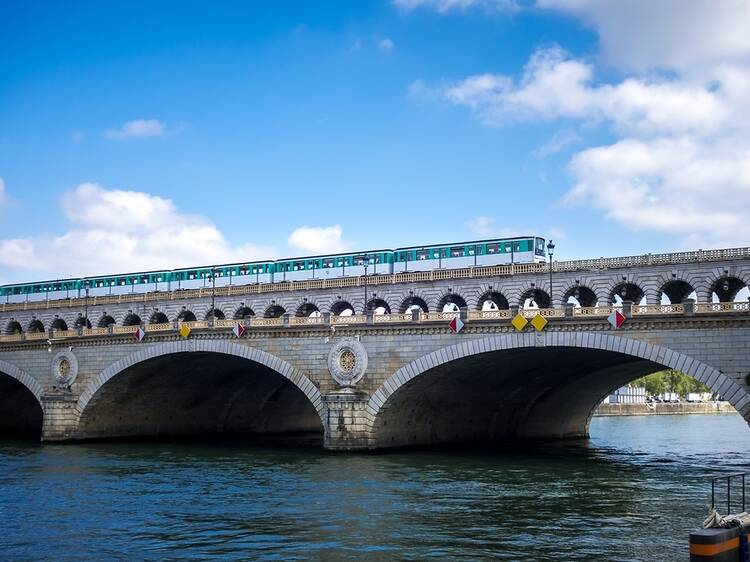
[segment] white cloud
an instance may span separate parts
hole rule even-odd
[[[597,82],[595,67],[588,61],[573,58],[556,47],[537,51],[530,58],[519,81],[505,75],[485,74],[467,77],[461,81],[430,87],[418,82],[411,86],[410,94],[448,102],[469,108],[482,122],[493,127],[519,121],[576,120],[607,125],[617,138],[612,144],[584,149],[573,157],[569,167],[575,183],[565,200],[570,203],[589,205],[602,210],[607,217],[635,230],[658,231],[674,235],[682,246],[746,245],[750,234],[750,166],[750,65],[723,63],[705,70],[702,77],[673,72],[668,75],[631,76],[614,83]],[[549,145],[536,151],[538,157],[560,148],[568,140],[553,137]]]
[[[543,145],[533,151],[533,155],[538,158],[541,159],[559,152],[570,145],[581,141],[580,135],[574,131],[570,130],[561,130],[555,132]]]
[[[479,7],[488,12],[512,12],[517,11],[519,7],[515,0],[393,0],[393,4],[400,9],[406,12],[410,12],[419,8],[426,8],[431,9],[439,13],[444,14],[453,10],[462,11],[475,7]]]
[[[478,216],[467,221],[466,226],[474,235],[483,238],[502,238],[516,236],[522,234],[519,230],[511,228],[497,226],[495,218],[486,216]]]
[[[288,240],[289,245],[302,251],[317,254],[343,252],[349,248],[349,244],[342,239],[342,229],[340,225],[334,225],[326,227],[313,227],[305,226],[298,228],[291,233]]]
[[[539,7],[557,10],[576,16],[597,31],[605,58],[615,65],[638,69],[665,68],[701,72],[704,68],[719,64],[746,61],[750,51],[750,3],[745,0],[626,0],[536,0]]]
[[[395,46],[394,42],[390,39],[389,38],[385,38],[378,42],[378,48],[387,53],[389,53],[393,50]]]
[[[141,192],[105,188],[93,183],[83,183],[62,197],[61,206],[70,226],[66,232],[56,235],[0,240],[0,265],[16,270],[4,275],[28,280],[29,273],[22,270],[35,270],[35,276],[59,277],[66,275],[82,275],[105,274],[126,271],[139,271],[269,258],[275,255],[273,248],[258,246],[253,244],[233,245],[228,242],[216,226],[204,217],[181,213],[171,200]]]
[[[136,138],[143,138],[164,136],[167,131],[166,125],[157,119],[139,119],[127,122],[117,129],[110,129],[104,132],[106,137],[113,140],[120,140]]]

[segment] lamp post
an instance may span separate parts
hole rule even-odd
[[[553,261],[553,257],[555,245],[551,239],[547,244],[547,248],[549,257],[549,274],[550,280],[549,285],[550,307],[553,307],[553,292],[552,283]]]
[[[85,289],[85,304],[84,325],[84,329],[89,327],[88,314],[88,309],[89,287],[89,282],[87,279],[84,283]]]
[[[364,297],[363,314],[366,315],[367,311],[367,300],[368,295],[367,284],[367,273],[369,262],[369,256],[365,254],[359,256],[357,256],[357,259],[362,261],[364,268]]]
[[[211,301],[211,317],[210,319],[211,327],[213,327],[215,323],[215,279],[217,271],[215,268],[212,268],[211,273],[212,286]]]

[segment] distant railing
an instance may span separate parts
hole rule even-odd
[[[549,272],[549,263],[531,263],[473,267],[457,269],[437,269],[428,271],[406,272],[361,276],[235,285],[213,288],[184,289],[113,295],[98,295],[82,298],[53,299],[0,304],[0,312],[6,312],[55,308],[83,308],[86,304],[90,306],[172,300],[183,300],[215,296],[251,295],[275,292],[354,287],[408,283],[440,280],[496,277]],[[591,271],[645,266],[743,259],[750,258],[750,247],[680,252],[553,262],[553,272]]]
[[[192,330],[223,330],[232,329],[239,324],[249,329],[258,328],[277,328],[292,327],[296,329],[321,325],[342,326],[382,325],[412,323],[447,324],[455,318],[462,317],[468,322],[508,322],[511,318],[511,310],[466,311],[465,316],[460,312],[428,312],[341,316],[325,315],[306,317],[286,316],[274,318],[253,317],[246,320],[221,320],[150,324],[143,325],[147,333],[177,332],[181,326],[187,326]],[[665,305],[630,305],[630,314],[633,318],[644,317],[688,317],[692,315],[748,315],[750,311],[750,302],[733,302],[729,303],[712,303]],[[556,322],[568,320],[587,320],[606,321],[606,317],[614,310],[624,310],[618,306],[584,307],[568,307],[562,308],[521,309],[517,312],[528,319],[540,315],[548,320]],[[98,337],[110,335],[133,335],[139,326],[112,326],[105,328],[52,330],[51,340],[85,337]],[[50,337],[49,332],[31,332],[0,335],[0,343],[13,343],[44,340]]]

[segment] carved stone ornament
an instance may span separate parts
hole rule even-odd
[[[338,384],[342,386],[354,386],[361,380],[365,373],[367,367],[368,359],[366,350],[360,342],[354,339],[347,338],[336,341],[329,352],[328,361],[328,368],[331,375]]]
[[[78,361],[76,356],[70,351],[65,350],[58,353],[54,356],[52,363],[52,373],[58,386],[70,386],[76,379],[78,372]]]

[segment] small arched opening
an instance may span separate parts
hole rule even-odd
[[[21,334],[23,331],[21,324],[17,321],[11,319],[6,327],[5,334],[10,335]]]
[[[166,314],[160,311],[155,311],[149,319],[149,324],[165,324],[170,323]]]
[[[524,292],[521,297],[519,305],[520,306],[525,309],[546,308],[550,308],[551,300],[549,294],[543,290],[533,287]]]
[[[108,327],[116,324],[116,322],[114,318],[110,315],[104,314],[100,319],[98,323],[98,327],[101,328],[108,328]]]
[[[318,307],[314,304],[310,302],[304,302],[298,306],[295,315],[298,317],[315,317],[320,316],[320,312]]]
[[[694,288],[688,282],[681,280],[675,279],[664,284],[660,290],[660,302],[663,304],[678,304],[689,298],[696,299],[696,294]]]
[[[372,311],[374,315],[391,314],[391,309],[389,304],[384,299],[378,298],[372,298],[367,305],[367,310]]]
[[[420,297],[414,295],[410,295],[410,296],[404,299],[401,304],[399,309],[400,313],[408,313],[417,310],[427,313],[428,311],[428,307],[425,301]]]
[[[92,327],[91,323],[88,319],[81,315],[82,316],[78,316],[75,322],[74,327],[75,329],[84,328],[90,329]]]
[[[283,307],[277,304],[272,304],[265,310],[264,315],[265,318],[278,318],[284,315],[287,311]]]
[[[212,320],[210,319],[219,320],[225,320],[225,315],[223,311],[219,309],[208,309],[210,310],[206,313],[205,320]]]
[[[641,304],[645,298],[645,294],[642,288],[636,284],[631,282],[623,281],[615,286],[610,293],[610,303],[615,306],[621,306],[624,301],[629,301],[635,304]]]
[[[191,310],[184,309],[177,315],[177,320],[181,322],[193,322],[197,320],[195,315]]]
[[[577,284],[569,289],[563,294],[563,302],[567,304],[572,304],[577,307],[595,307],[599,303],[595,292],[591,288]]]
[[[67,323],[61,318],[57,317],[53,321],[51,325],[52,329],[58,331],[67,331],[68,329]]]
[[[452,292],[450,292],[442,297],[438,302],[437,309],[438,312],[459,312],[460,309],[467,307],[465,299],[461,296]]]
[[[27,331],[30,333],[37,333],[46,332],[43,323],[37,319],[33,319],[30,323]]]
[[[485,311],[498,310],[505,310],[509,309],[509,303],[506,297],[498,291],[490,290],[485,293],[479,298],[478,305],[479,310]]]
[[[136,314],[131,312],[126,315],[123,321],[122,326],[140,326],[142,322],[141,318]]]
[[[331,306],[331,313],[335,316],[350,316],[354,315],[354,309],[352,305],[348,302],[343,300],[339,300]]]
[[[737,299],[737,295],[746,287],[744,282],[735,276],[725,275],[714,282],[711,287],[712,293],[712,300],[715,302],[733,302]]]
[[[237,320],[249,319],[255,316],[255,313],[252,308],[243,305],[238,308],[234,315],[234,319]]]

